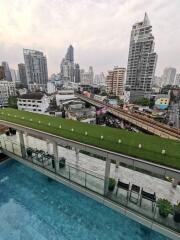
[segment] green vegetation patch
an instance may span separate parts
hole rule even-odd
[[[180,170],[180,141],[171,140],[162,138],[156,136],[139,133],[129,132],[125,130],[118,129],[89,124],[71,120],[67,120],[62,118],[38,114],[29,112],[7,108],[5,109],[0,109],[0,119],[19,124],[24,126],[29,127],[73,140],[83,143],[99,147],[100,148],[120,153],[139,158],[145,160],[175,168]]]

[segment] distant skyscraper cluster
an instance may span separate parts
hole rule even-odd
[[[132,26],[129,49],[127,70],[123,67],[114,67],[114,69],[108,72],[107,78],[103,73],[95,74],[92,66],[90,66],[88,70],[81,69],[79,64],[74,62],[74,49],[72,45],[69,46],[65,55],[60,64],[60,72],[52,75],[48,83],[48,76],[47,59],[43,52],[37,50],[23,49],[24,63],[18,63],[18,70],[10,69],[8,62],[3,61],[0,67],[0,80],[4,80],[15,83],[15,85],[20,85],[27,88],[31,91],[42,90],[53,92],[56,87],[69,86],[73,86],[77,87],[79,83],[87,85],[98,84],[96,85],[106,86],[107,92],[120,98],[126,95],[132,97],[132,101],[145,95],[150,93],[152,89],[152,85],[157,85],[161,87],[167,85],[176,85],[180,86],[180,73],[176,74],[176,69],[171,67],[165,68],[162,77],[155,77],[155,72],[157,60],[157,55],[154,49],[155,43],[151,25],[146,12],[143,21],[136,23]]]
[[[154,78],[155,68],[156,70],[157,55],[154,51],[154,38],[152,34],[152,27],[150,24],[147,14],[145,14],[144,20],[141,22],[135,23],[132,28],[131,34],[129,51],[128,62],[127,70],[126,85],[130,86],[130,89],[133,90],[149,91],[151,90],[152,82]]]

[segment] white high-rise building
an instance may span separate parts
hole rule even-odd
[[[106,79],[104,73],[103,72],[99,74],[96,74],[94,77],[94,82],[93,80],[94,84],[96,84],[100,86],[105,86],[106,84]]]
[[[148,18],[147,14],[145,12],[144,20],[140,22],[134,24],[132,28],[130,41],[128,61],[127,71],[126,84],[127,85],[129,86],[131,90],[138,91],[138,90],[146,92],[150,91],[154,77],[157,59],[157,55],[154,51],[154,37],[152,34],[152,27]]]
[[[90,66],[88,71],[87,72],[83,69],[80,70],[80,74],[81,84],[89,84],[89,85],[93,84],[94,75],[93,68],[94,67]]]
[[[38,90],[36,89],[45,90],[46,88],[48,79],[47,62],[46,56],[42,52],[35,50],[23,49],[25,65],[27,80],[28,88],[31,90]]]
[[[167,67],[169,68],[165,68],[163,72],[162,80],[162,84],[163,86],[168,85],[174,85],[175,83],[176,69],[172,67]]]

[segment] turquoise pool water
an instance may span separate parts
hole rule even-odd
[[[168,239],[161,235],[119,214],[114,211],[79,193],[68,188],[63,185],[52,180],[51,181],[45,176],[14,161],[11,161],[0,166],[0,239],[5,240],[163,240]]]

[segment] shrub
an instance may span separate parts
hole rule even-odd
[[[159,214],[164,217],[168,217],[169,214],[172,213],[172,204],[166,199],[160,199],[162,198],[158,199],[157,204],[157,205],[159,209]]]
[[[109,181],[108,190],[112,192],[114,189],[116,184],[116,180],[113,178],[109,178]]]

